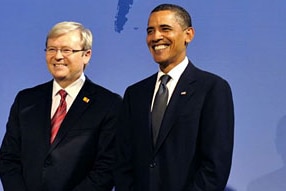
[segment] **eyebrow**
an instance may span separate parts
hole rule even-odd
[[[161,28],[168,27],[168,28],[172,28],[173,27],[167,24],[162,24],[158,26]],[[152,29],[156,28],[154,27],[150,26],[152,27],[147,27],[146,31],[147,29],[147,31],[151,29]]]
[[[161,26],[160,24],[160,28],[164,27],[168,27],[172,28],[173,27],[167,24],[162,24]]]

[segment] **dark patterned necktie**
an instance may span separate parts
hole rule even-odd
[[[168,89],[166,86],[166,85],[171,78],[169,75],[164,75],[160,77],[161,82],[160,85],[155,97],[153,105],[152,114],[152,124],[153,142],[154,146],[156,143],[160,128],[161,124],[164,114],[165,110],[167,106],[168,94]]]
[[[56,136],[62,122],[66,114],[66,109],[67,105],[65,100],[67,95],[67,92],[64,90],[60,90],[58,93],[61,97],[60,103],[56,111],[51,120],[51,137],[50,142],[52,143],[54,140]]]

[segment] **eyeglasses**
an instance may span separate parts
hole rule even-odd
[[[54,47],[49,47],[45,49],[44,49],[46,53],[46,54],[51,55],[55,55],[59,50],[63,56],[68,56],[74,53],[82,51],[86,51],[83,49],[79,50],[75,50],[71,48],[64,48],[58,49]]]

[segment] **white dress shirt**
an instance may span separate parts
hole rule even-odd
[[[182,74],[187,66],[189,61],[187,57],[185,57],[183,61],[176,66],[170,71],[167,73],[171,78],[167,84],[168,92],[168,102],[167,102],[168,104],[171,97],[179,79]],[[157,90],[158,90],[160,83],[160,78],[162,75],[166,75],[159,69],[159,73],[158,71],[156,83],[153,95],[152,103],[151,108],[153,108],[153,104]]]
[[[62,89],[64,89],[67,93],[66,101],[67,105],[67,113],[72,104],[78,94],[84,83],[86,78],[85,77],[85,76],[83,72],[79,79],[74,82],[65,88],[62,88],[54,79],[53,84],[52,99],[51,118],[52,118],[56,110],[59,105],[61,97],[57,92]]]

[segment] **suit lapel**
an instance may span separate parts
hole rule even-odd
[[[52,93],[52,81],[49,82],[34,88],[34,91],[29,98],[33,100],[28,100],[33,104],[26,108],[24,112],[22,113],[27,113],[27,115],[24,114],[24,118],[25,122],[29,124],[29,129],[31,132],[32,139],[36,141],[34,142],[39,142],[39,144],[47,150],[43,151],[44,152],[45,152],[49,149],[50,145],[50,121],[51,107],[52,101],[51,97]]]
[[[47,88],[47,93],[45,93],[45,98],[44,96],[43,104],[41,104],[37,112],[37,113],[42,115],[42,117],[35,117],[39,120],[42,120],[46,127],[43,128],[44,132],[43,133],[44,137],[44,141],[47,146],[47,148],[49,148],[50,142],[51,123],[51,117],[50,119],[51,114],[52,98],[52,80],[50,84],[50,86],[51,87]],[[41,112],[42,111],[44,112]]]
[[[196,88],[195,83],[196,79],[194,71],[195,69],[191,63],[189,62],[188,66],[182,74],[178,82],[167,107],[164,116],[160,130],[158,137],[157,144],[155,145],[154,154],[155,155],[158,151],[164,141],[173,127],[175,126],[174,124],[178,113],[180,113],[180,109],[184,108],[187,102],[192,96],[195,92]]]
[[[136,109],[137,115],[139,118],[137,119],[140,127],[144,127],[143,128],[139,128],[137,131],[140,135],[144,137],[144,142],[149,146],[147,146],[152,152],[153,148],[151,119],[151,105],[155,86],[157,77],[157,73],[148,78],[141,83],[143,84],[139,86],[140,88],[133,92],[132,93],[137,95],[138,97],[135,104],[133,103]]]
[[[143,95],[147,95],[142,99],[146,99],[147,100],[142,102],[147,104],[143,113],[148,113],[148,115],[146,115],[146,119],[142,121],[145,121],[149,123],[147,124],[148,130],[148,138],[149,148],[151,152],[154,148],[153,145],[152,130],[152,126],[151,121],[152,117],[151,112],[151,107],[154,91],[157,78],[157,73],[153,75],[146,85],[145,92],[144,90]]]

